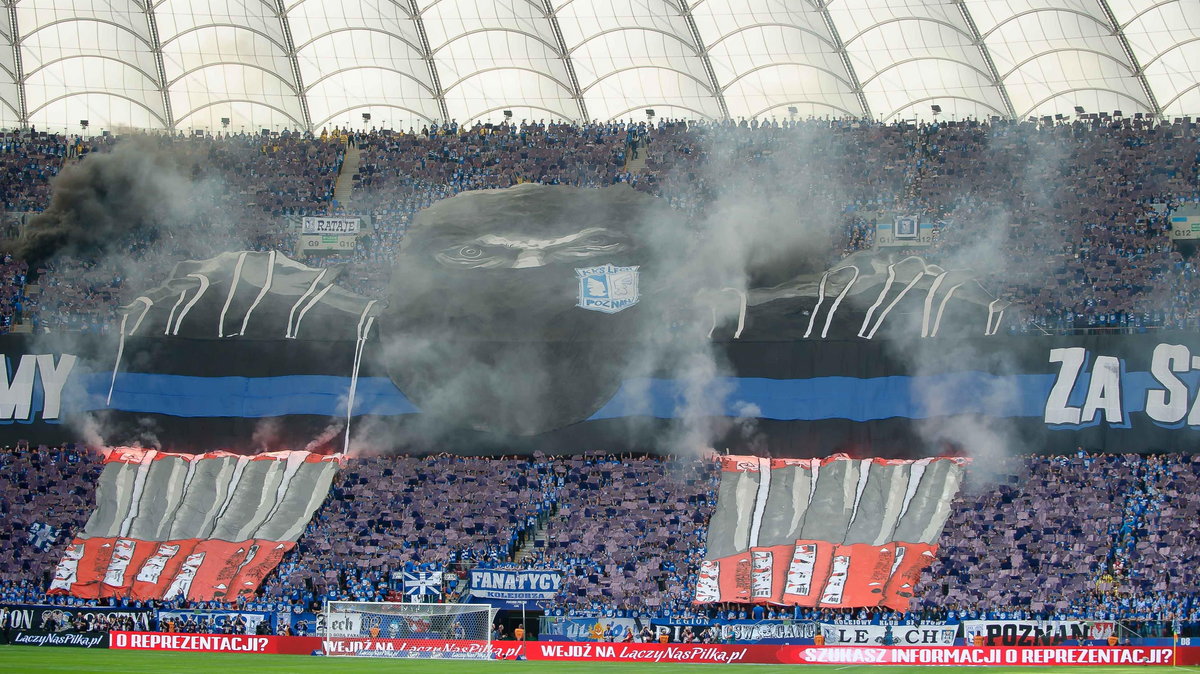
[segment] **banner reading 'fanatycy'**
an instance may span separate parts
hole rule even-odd
[[[556,570],[514,570],[472,569],[471,574],[471,594],[478,598],[509,601],[532,600],[549,600],[554,598],[561,584],[561,573]]]

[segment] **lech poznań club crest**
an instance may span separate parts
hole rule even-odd
[[[593,267],[575,269],[579,282],[578,306],[585,309],[607,313],[616,313],[637,303],[639,298],[638,277],[638,266],[618,267],[610,264]]]

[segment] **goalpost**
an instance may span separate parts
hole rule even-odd
[[[325,603],[325,609],[319,632],[324,642],[326,655],[336,656],[477,659],[489,659],[491,655],[491,627],[498,609],[485,605],[331,601]]]

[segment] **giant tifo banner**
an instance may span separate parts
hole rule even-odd
[[[127,650],[280,654],[375,655],[385,656],[398,653],[452,658],[487,654],[493,658],[585,662],[729,664],[740,663],[774,664],[881,665],[976,665],[1047,666],[1070,665],[1085,666],[1118,665],[1183,666],[1200,664],[1200,647],[882,647],[766,645],[540,642],[494,641],[489,648],[485,642],[387,639],[170,634],[147,632],[111,632],[108,648]]]
[[[907,610],[922,571],[931,564],[937,551],[936,541],[950,513],[950,504],[961,482],[965,460],[953,458],[924,459],[913,461],[886,459],[853,460],[842,453],[822,459],[775,459],[746,456],[723,456],[717,506],[708,528],[707,556],[699,568],[695,601],[700,604],[720,602],[778,604],[830,608],[885,606],[901,612]]]
[[[243,596],[252,596],[263,580],[300,536],[316,508],[324,501],[342,456],[320,455],[302,451],[283,451],[250,456],[220,452],[192,455],[128,448],[108,449],[96,494],[97,504],[84,529],[67,548],[55,571],[47,593],[88,598],[128,597],[142,602],[149,599],[233,602]]]
[[[752,420],[754,431],[775,456],[821,457],[846,448],[894,457],[914,456],[938,440],[955,440],[953,428],[984,428],[1013,447],[1068,454],[1079,446],[1105,451],[1188,451],[1200,446],[1200,370],[1192,360],[1200,355],[1200,334],[1161,334],[1078,337],[1000,336],[930,342],[944,351],[944,358],[915,363],[895,343],[857,339],[748,342],[732,340],[715,345],[730,371],[713,380],[722,397],[713,415]],[[373,336],[364,342],[355,379],[356,342],[228,338],[223,341],[141,336],[144,327],[126,340],[116,373],[116,339],[0,336],[7,380],[0,382],[0,443],[77,441],[99,428],[109,444],[159,442],[164,449],[197,452],[223,446],[238,452],[256,437],[270,437],[273,447],[303,446],[332,426],[350,421],[354,437],[383,443],[418,425],[426,414],[413,384],[394,376],[385,345]],[[575,379],[572,395],[588,395],[587,409],[525,435],[489,430],[478,418],[438,419],[448,430],[446,446],[525,451],[594,446],[649,446],[680,418],[686,382],[665,376],[602,383],[595,379]],[[743,425],[729,423],[730,437],[714,439],[714,447],[741,446]],[[638,344],[616,342],[607,346],[638,350]],[[334,435],[333,448],[341,450],[344,435]],[[369,437],[356,434],[359,426],[371,429]]]
[[[133,298],[104,336],[44,335],[0,338],[8,369],[0,393],[0,443],[77,441],[86,429],[103,435],[103,445],[138,444],[199,453],[215,447],[299,447],[322,435],[331,444],[428,451],[422,439],[438,437],[438,446],[479,454],[611,446],[679,450],[670,439],[685,436],[706,447],[766,446],[773,456],[810,457],[843,451],[872,456],[919,457],[944,444],[975,445],[981,435],[1022,450],[1069,451],[1078,446],[1113,451],[1187,450],[1200,446],[1200,333],[1193,331],[1078,337],[1009,334],[1042,330],[1017,319],[1024,311],[991,294],[971,271],[946,269],[901,249],[856,252],[829,266],[781,252],[761,269],[728,250],[710,250],[668,202],[620,185],[602,189],[526,184],[502,190],[469,191],[435,202],[415,216],[395,261],[386,298],[367,298],[340,282],[338,269],[309,267],[277,251],[226,251],[210,259],[179,261],[158,287],[121,289]],[[346,231],[349,221],[310,221],[310,231]],[[1134,333],[1150,322],[1134,316],[1121,329]]]

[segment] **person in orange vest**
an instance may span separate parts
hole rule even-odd
[[[1117,646],[1119,641],[1118,637],[1114,634],[1110,634],[1107,638],[1107,642],[1108,646],[1112,647]]]
[[[817,632],[814,636],[814,644],[819,647],[824,646],[826,642],[826,638],[822,632]]]
[[[984,637],[982,633],[977,633],[972,637],[972,642],[975,647],[981,647],[985,645],[985,641]]]
[[[670,636],[668,631],[665,629],[660,631],[658,638],[660,644],[667,644],[670,640]]]
[[[522,624],[518,624],[518,626],[514,629],[513,634],[515,640],[519,641],[523,641],[525,637],[525,630]]]

